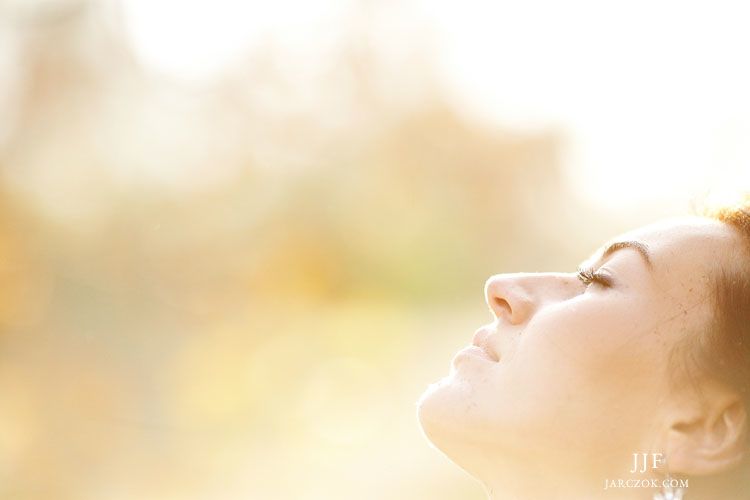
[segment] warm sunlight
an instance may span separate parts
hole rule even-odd
[[[555,434],[564,466],[573,451],[582,460],[607,456],[612,434],[635,441],[660,397],[650,382],[632,375],[666,366],[665,343],[643,324],[674,323],[676,336],[704,318],[690,304],[707,304],[705,282],[717,255],[740,254],[725,223],[640,230],[662,272],[656,290],[637,257],[621,251],[598,270],[576,267],[610,238],[703,203],[722,205],[750,183],[750,71],[746,63],[748,10],[739,2],[398,0],[0,0],[0,359],[0,498],[47,499],[282,500],[480,500],[482,486],[435,449],[441,445],[439,423],[452,413],[455,436],[473,428],[472,441],[512,449],[552,450],[538,439]],[[604,408],[581,396],[576,414],[560,411],[611,368],[611,383],[594,392],[601,402],[630,393],[629,413],[605,404],[618,424],[629,416],[632,427],[593,425]],[[465,380],[440,385],[458,351]],[[518,469],[488,481],[498,491],[514,484]],[[541,417],[536,428],[517,425],[521,407]],[[513,498],[559,498],[553,488],[521,492]],[[589,432],[588,448],[564,441]],[[703,429],[682,416],[675,429]],[[434,398],[421,428],[418,407]],[[530,362],[508,366],[514,352]],[[744,212],[723,212],[742,224]],[[514,393],[504,406],[496,393]],[[637,451],[623,448],[628,465]]]

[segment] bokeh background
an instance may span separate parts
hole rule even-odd
[[[0,16],[0,497],[20,500],[483,499],[482,487],[428,446],[416,423],[415,402],[426,385],[447,374],[451,356],[490,318],[481,291],[488,275],[508,271],[572,270],[604,240],[645,221],[686,212],[697,199],[750,181],[750,79],[745,62],[750,36],[740,2],[509,2],[392,0],[314,1],[1,0]]]

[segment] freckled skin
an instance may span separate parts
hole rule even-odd
[[[487,300],[494,314],[487,343],[502,358],[497,363],[478,358],[463,358],[444,379],[430,386],[419,401],[418,414],[424,433],[447,457],[488,484],[501,463],[510,468],[516,463],[542,471],[566,471],[573,475],[583,470],[602,478],[630,467],[633,451],[652,451],[660,434],[659,408],[671,392],[667,362],[672,345],[706,325],[712,316],[708,280],[718,265],[729,263],[730,249],[738,243],[737,235],[723,223],[698,217],[668,220],[623,234],[612,241],[636,240],[648,246],[652,267],[632,248],[620,249],[601,262],[592,257],[596,270],[606,271],[613,279],[611,288],[595,283],[586,287],[574,273],[523,273],[490,277]],[[496,305],[497,297],[508,302],[511,312]]]

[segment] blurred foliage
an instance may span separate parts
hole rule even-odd
[[[48,2],[38,9],[5,7],[4,27],[17,50],[3,88],[0,219],[0,343],[0,497],[19,499],[218,499],[481,498],[481,490],[427,446],[417,427],[413,405],[424,386],[447,371],[449,357],[485,319],[481,285],[490,273],[539,266],[572,266],[599,237],[594,213],[585,233],[572,233],[579,210],[564,188],[558,164],[561,140],[558,131],[531,133],[486,129],[466,120],[443,94],[421,48],[397,65],[382,58],[365,23],[314,78],[283,71],[283,56],[270,44],[209,84],[193,85],[162,78],[141,67],[131,55],[120,24],[102,21],[98,2]]]

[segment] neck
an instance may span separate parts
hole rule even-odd
[[[602,498],[609,500],[622,500],[641,499],[645,498],[642,490],[614,489],[607,488],[607,477],[603,476],[577,474],[577,475],[546,471],[517,470],[519,468],[509,468],[502,471],[496,470],[493,475],[481,478],[489,500],[535,500],[543,498],[554,498],[560,500],[590,500]]]
[[[650,499],[659,489],[636,487],[616,487],[617,478],[612,478],[616,481],[607,485],[606,478],[592,478],[588,481],[578,479],[574,482],[568,478],[552,478],[548,477],[534,481],[526,481],[516,478],[509,480],[496,477],[483,482],[488,500],[537,500],[541,498],[554,498],[558,500],[639,500]]]
[[[552,498],[560,500],[639,500],[650,499],[659,489],[650,488],[649,481],[653,479],[661,486],[661,477],[650,471],[642,474],[627,474],[628,468],[617,466],[610,468],[581,463],[571,459],[551,462],[532,457],[490,456],[486,452],[460,455],[464,458],[458,465],[482,482],[489,500],[537,500],[543,498]]]

